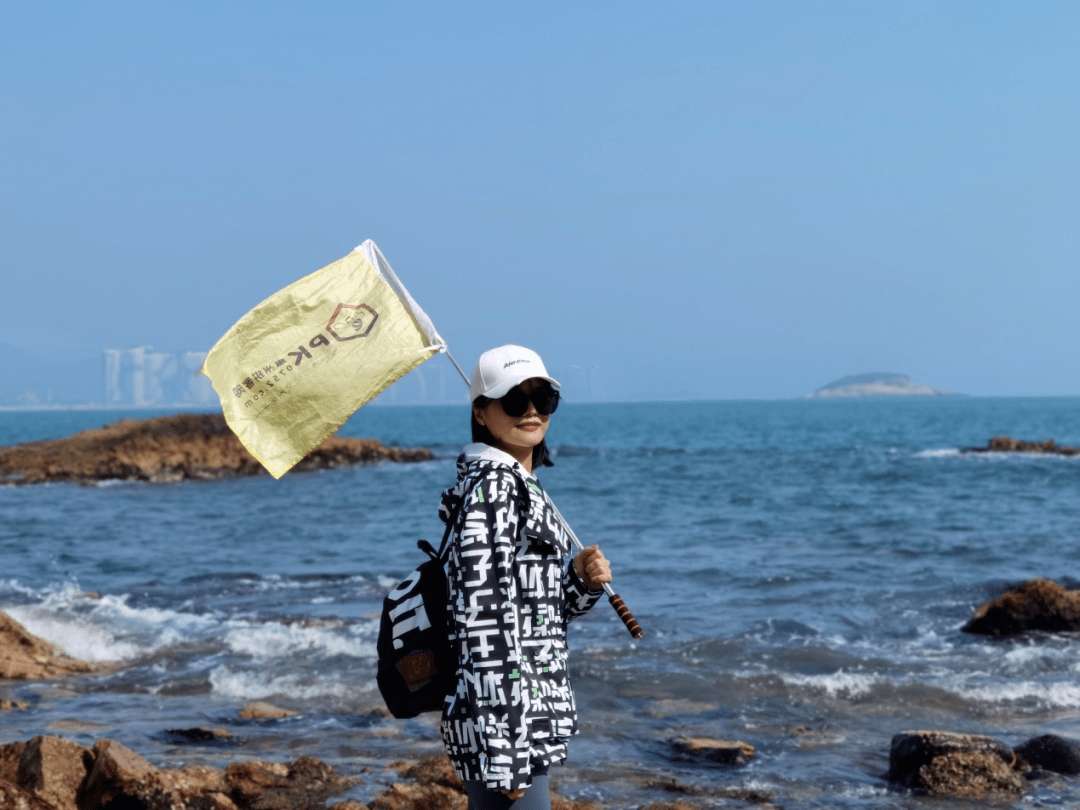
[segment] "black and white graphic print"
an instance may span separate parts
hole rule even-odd
[[[448,566],[450,642],[458,657],[457,686],[444,707],[442,732],[448,753],[463,780],[482,780],[490,789],[515,789],[527,786],[533,767],[565,760],[567,739],[576,731],[576,709],[567,671],[566,624],[589,610],[601,594],[588,592],[572,568],[569,542],[538,483],[515,466],[485,459],[459,463],[458,485],[444,493],[442,510],[445,515],[464,497],[464,504],[454,530]]]

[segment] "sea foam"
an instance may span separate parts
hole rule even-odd
[[[216,630],[218,622],[213,619],[179,611],[149,607],[131,607],[128,596],[88,594],[71,583],[45,590],[39,603],[28,605],[19,605],[6,608],[7,613],[26,627],[29,632],[61,648],[69,655],[94,663],[132,660],[174,644],[187,641]]]
[[[302,626],[270,622],[257,625],[238,625],[234,623],[225,634],[224,641],[232,652],[261,660],[290,657],[302,654],[309,656],[315,655],[323,657],[338,655],[366,658],[373,658],[375,654],[374,645],[369,641],[364,641],[356,637],[357,630],[331,626]]]
[[[246,670],[225,665],[217,668],[210,673],[210,681],[214,693],[220,697],[241,700],[265,699],[278,695],[285,695],[292,699],[307,700],[326,698],[349,698],[356,694],[356,688],[339,680],[320,677],[316,668],[308,669],[302,672],[282,673],[259,669]],[[359,686],[366,687],[371,685],[358,678]]]

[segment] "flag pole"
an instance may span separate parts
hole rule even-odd
[[[467,386],[470,385],[469,379],[465,373],[449,351],[449,349],[444,347],[443,351],[451,362]]]
[[[642,637],[643,631],[635,618],[620,596],[614,592],[609,583],[602,583],[602,587],[607,596],[610,603],[625,625],[634,639]],[[585,550],[583,545],[550,498],[545,497],[546,501],[559,521],[567,532],[573,544],[579,552]],[[470,381],[460,366],[445,346],[442,350],[447,356],[468,387]]]

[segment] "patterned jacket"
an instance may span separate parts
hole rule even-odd
[[[457,688],[444,702],[441,729],[448,754],[462,780],[482,780],[489,789],[517,789],[529,786],[533,768],[565,760],[567,739],[576,732],[576,708],[567,670],[566,622],[587,612],[603,592],[589,592],[573,569],[570,543],[538,482],[508,454],[483,444],[472,444],[458,460],[458,483],[443,493],[440,514],[444,522],[458,509],[447,567],[450,640],[458,655]]]

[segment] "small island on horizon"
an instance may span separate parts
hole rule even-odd
[[[914,382],[909,376],[895,373],[865,373],[841,378],[828,384],[805,396],[804,399],[830,399],[853,398],[955,396],[963,395],[936,389]]]

